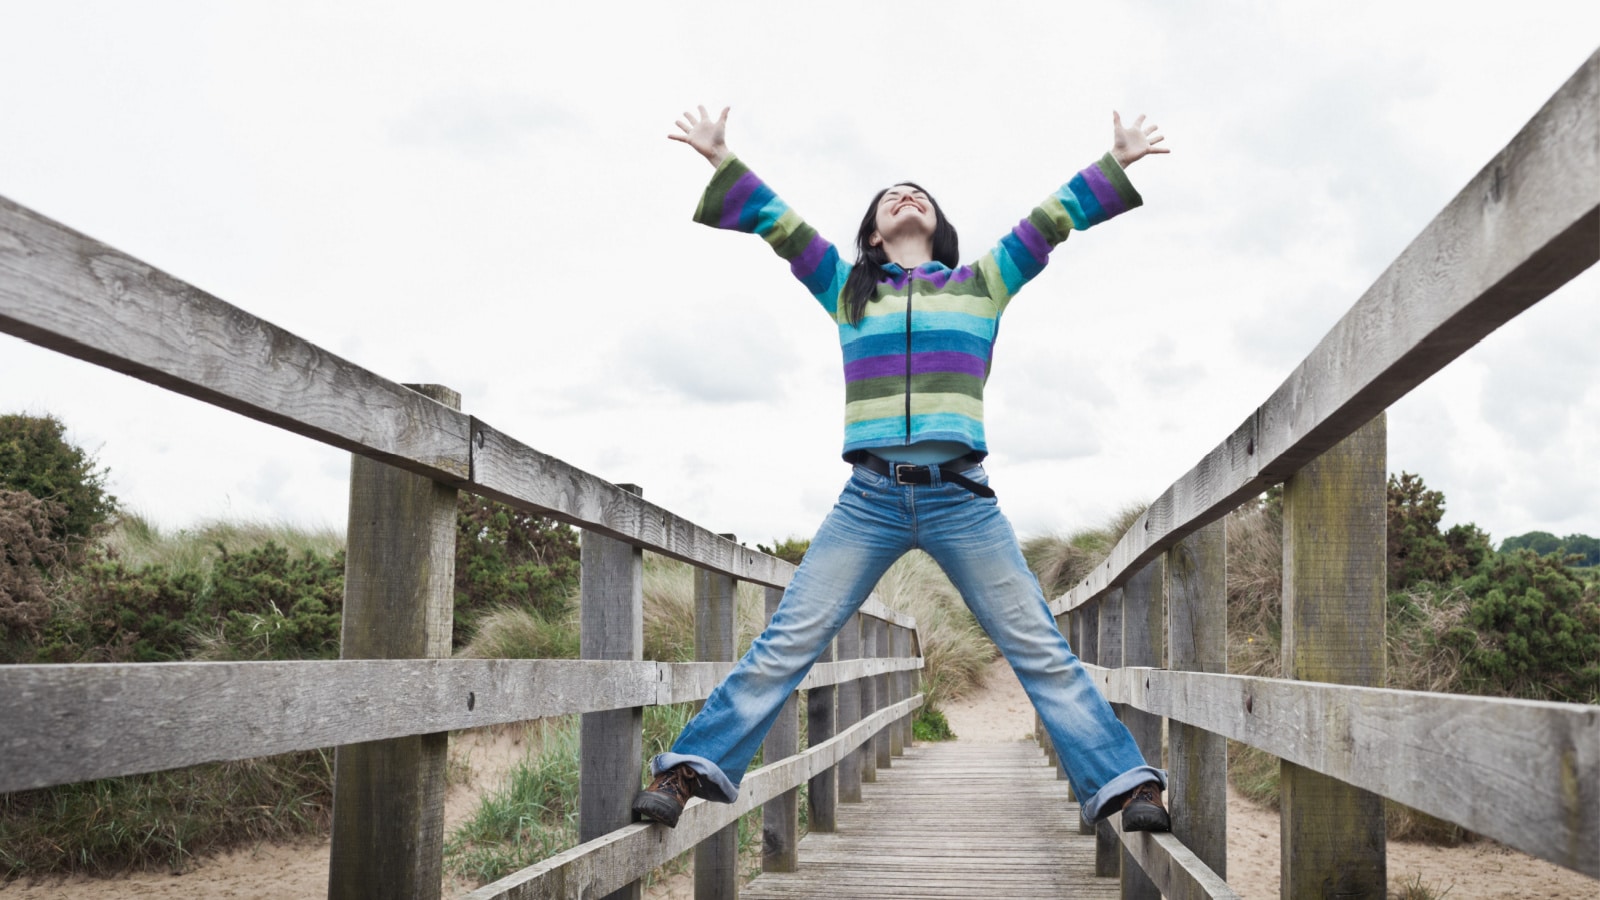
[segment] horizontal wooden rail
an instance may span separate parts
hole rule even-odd
[[[1174,835],[1169,833],[1124,832],[1118,827],[1112,830],[1145,874],[1167,900],[1240,900],[1238,894]]]
[[[689,802],[674,830],[647,824],[632,825],[581,845],[469,893],[468,900],[584,900],[605,895],[649,873],[739,819],[744,814],[837,764],[846,754],[870,740],[874,734],[917,709],[923,701],[919,694],[872,714],[836,736],[801,753],[756,769],[743,778],[739,798],[734,804],[714,804],[699,800]]]
[[[0,331],[289,431],[660,554],[753,583],[784,588],[792,576],[794,565],[738,544],[582,470],[530,448],[474,418],[376,374],[145,263],[0,196]],[[910,620],[871,599],[864,612],[910,628]]]
[[[0,667],[0,772],[0,793],[213,762],[514,722],[559,715],[703,700],[732,664],[635,661],[418,659],[280,662],[89,664]],[[921,658],[857,660],[814,666],[801,688],[841,683],[871,675],[921,668]]]
[[[1435,217],[1256,412],[1159,497],[1119,541],[1106,561],[1050,606],[1056,616],[1101,597],[1192,532],[1221,517],[1331,448],[1500,326],[1600,260],[1600,54],[1594,54],[1493,160]]]
[[[1348,686],[1316,682],[1138,668],[1109,669],[1089,666],[1108,699],[1229,737],[1305,767],[1454,823],[1538,857],[1596,877],[1600,875],[1600,707],[1594,706]]]

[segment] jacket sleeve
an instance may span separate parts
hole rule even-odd
[[[1142,205],[1142,199],[1112,155],[1108,153],[1100,160],[1079,172],[1042,202],[974,265],[991,296],[1002,310],[1018,290],[1042,271],[1048,261],[1049,253],[1073,231],[1086,229]]]
[[[701,198],[694,217],[697,222],[713,227],[757,234],[783,259],[789,262],[791,271],[828,313],[837,317],[838,299],[851,267],[840,259],[836,246],[823,238],[741,161],[730,154],[717,169]]]

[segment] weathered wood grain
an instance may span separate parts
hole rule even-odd
[[[734,579],[728,575],[699,568],[695,573],[695,648],[697,660],[731,663],[736,657],[734,626],[736,615]],[[694,892],[696,900],[735,900],[738,892],[738,824],[732,822],[696,845],[694,852]]]
[[[1013,900],[1119,897],[1117,882],[1093,877],[1092,840],[1077,834],[1078,805],[1066,800],[1066,789],[1030,742],[972,745],[959,742],[911,746],[893,769],[880,771],[878,784],[864,786],[862,803],[841,807],[838,833],[810,833],[801,844],[801,866],[793,873],[760,875],[740,891],[745,900],[786,900],[790,898],[838,898],[844,900],[895,898],[1009,898]],[[949,807],[953,791],[984,799],[962,806],[959,815],[929,815],[928,810]]]
[[[442,658],[450,655],[454,596],[457,490],[428,478],[359,455],[352,458],[341,645],[341,659]],[[378,896],[439,897],[441,886],[447,734],[436,732],[346,745],[336,748],[334,763],[333,810],[328,889],[330,899]],[[452,408],[459,407],[460,395],[442,386],[424,385],[418,391]]]
[[[807,746],[816,746],[834,737],[836,733],[836,712],[835,701],[837,689],[831,685],[818,685],[806,689],[807,707],[805,722]],[[833,769],[827,769],[814,776],[808,783],[807,797],[809,826],[811,831],[830,832],[835,828],[837,804],[837,772]],[[812,672],[832,663],[834,654],[834,642],[830,641],[824,648]]]
[[[798,863],[797,849],[799,838],[799,793],[797,787],[777,796],[763,807],[762,869],[770,872],[793,871]],[[790,694],[763,744],[763,758],[769,760],[783,759],[797,753],[799,746],[798,695]],[[765,605],[768,620],[774,615],[782,598],[782,590],[768,587],[765,592]]]
[[[1288,761],[1400,802],[1560,865],[1600,878],[1600,722],[1600,706],[1428,693],[1265,678],[1131,668],[1110,670],[1094,667],[1093,673],[1108,698],[1202,728],[1259,748]]]
[[[596,533],[585,533],[580,545],[580,656],[585,659],[639,661],[643,656],[643,550]],[[630,708],[584,713],[580,721],[579,841],[593,840],[632,822],[631,802],[641,783],[643,707]],[[638,900],[642,895],[643,881],[635,881],[606,896],[606,900]],[[632,495],[643,494],[637,486],[620,485]]]
[[[837,689],[836,726],[839,732],[845,733],[863,718],[860,681],[840,683]],[[855,803],[861,801],[862,761],[860,752],[851,752],[844,757],[837,769],[837,800],[842,803]],[[845,665],[862,658],[862,635],[861,616],[857,614],[850,617],[836,637],[836,654],[839,661],[836,666]]]
[[[658,705],[666,705],[704,699],[732,668],[731,663],[659,663],[660,675]],[[879,659],[853,659],[837,662],[815,664],[796,690],[843,684],[886,672],[921,669],[924,663],[920,656],[903,660]]]
[[[1386,418],[1383,413],[1289,477],[1283,491],[1282,661],[1285,675],[1301,680],[1382,687],[1385,665],[1387,518]],[[1387,890],[1385,818],[1382,797],[1285,760],[1280,767],[1281,879],[1286,897],[1332,892],[1335,896],[1382,896]]]
[[[0,666],[0,793],[189,765],[511,722],[564,714],[655,704],[659,684],[658,663],[555,660],[485,660],[445,659],[208,663],[91,664]]]
[[[1239,900],[1239,895],[1226,883],[1225,878],[1212,870],[1175,834],[1141,832],[1123,833],[1119,822],[1115,830],[1129,857],[1156,886],[1161,897],[1171,900]],[[1120,814],[1112,818],[1120,820]]]
[[[676,828],[647,824],[635,824],[547,859],[468,894],[468,900],[579,900],[604,894],[655,869],[730,824],[736,824],[738,817],[832,766],[853,749],[870,740],[872,734],[921,705],[920,695],[881,711],[800,754],[766,765],[749,773],[742,782],[740,796],[733,804],[715,804],[696,799],[687,804]]]
[[[316,440],[445,482],[462,483],[469,473],[469,417],[373,373],[157,269],[0,196],[0,331]]]
[[[1123,622],[1123,665],[1161,667],[1165,638],[1165,578],[1164,559],[1159,557],[1129,579],[1122,592]],[[1122,719],[1147,763],[1159,767],[1162,763],[1163,718],[1128,706],[1118,709]],[[1160,900],[1160,892],[1156,884],[1136,863],[1125,846],[1121,866],[1122,896],[1125,900]]]
[[[1215,522],[1186,537],[1168,553],[1168,668],[1176,671],[1227,672],[1226,521]],[[1172,817],[1172,834],[1216,875],[1227,878],[1227,801],[1226,740],[1220,735],[1182,722],[1168,720],[1169,807]]]
[[[1507,145],[1433,219],[1278,388],[1250,417],[1160,496],[1119,541],[1106,562],[1051,606],[1058,614],[1099,596],[1193,531],[1221,517],[1330,448],[1504,324],[1600,259],[1600,54],[1592,55]]]

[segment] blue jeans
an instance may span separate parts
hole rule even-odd
[[[1093,821],[1116,812],[1110,800],[1151,780],[1166,788],[1166,773],[1149,765],[1056,626],[1037,581],[1025,564],[1013,529],[993,498],[983,498],[958,485],[942,483],[935,466],[932,485],[909,486],[859,465],[811,544],[768,626],[681,733],[670,750],[651,760],[653,775],[687,762],[701,775],[702,797],[732,803],[744,774],[781,709],[823,649],[860,606],[889,566],[911,549],[922,548],[942,567],[981,625],[1011,664],[1054,742],[1086,819]],[[977,482],[988,483],[981,465],[962,473]]]

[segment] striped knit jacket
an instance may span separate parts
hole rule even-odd
[[[975,263],[952,269],[935,260],[908,272],[896,264],[887,264],[859,325],[849,325],[841,294],[852,266],[825,240],[743,163],[731,155],[717,168],[696,210],[695,220],[705,225],[761,235],[836,322],[843,354],[846,388],[844,452],[893,447],[921,441],[954,441],[986,456],[982,402],[1001,315],[1014,294],[1045,267],[1050,251],[1074,230],[1082,230],[1143,204],[1121,167],[1109,153],[1054,192]]]

